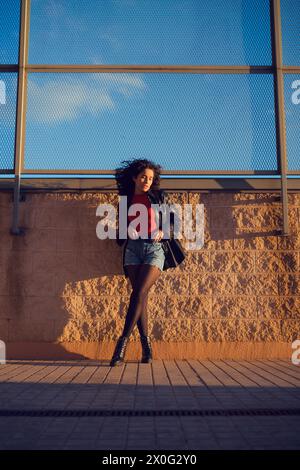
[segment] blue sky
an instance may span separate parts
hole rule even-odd
[[[223,74],[121,73],[90,74],[38,73],[28,75],[25,160],[25,168],[114,169],[124,159],[136,157],[157,161],[167,170],[178,169],[197,170],[274,170],[276,166],[276,152],[273,79],[270,75]],[[224,2],[208,0],[88,0],[31,0],[29,63],[41,64],[204,65],[271,65],[269,5],[268,0],[228,0]],[[0,168],[9,168],[13,155],[16,84],[15,74],[0,73],[0,80],[6,84],[6,103],[0,105]],[[299,140],[300,86],[300,75],[285,75],[285,95],[289,168],[299,168]],[[14,0],[0,2],[0,63],[17,63],[17,47],[19,2]],[[299,65],[300,49],[300,0],[282,0],[284,64]]]

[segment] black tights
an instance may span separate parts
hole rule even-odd
[[[155,266],[147,264],[140,265],[129,265],[127,266],[129,278],[133,289],[131,295],[122,335],[129,337],[136,323],[138,327],[140,335],[148,336],[148,327],[147,304],[149,290],[161,274],[161,272],[159,268]]]

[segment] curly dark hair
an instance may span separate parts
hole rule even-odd
[[[135,185],[134,180],[133,182],[132,177],[135,177],[145,169],[152,169],[154,173],[153,182],[150,189],[160,189],[160,176],[162,168],[159,164],[155,164],[153,161],[145,159],[133,159],[129,160],[124,160],[121,162],[122,166],[115,169],[115,177],[118,190],[120,195],[125,195],[129,196],[134,193]]]

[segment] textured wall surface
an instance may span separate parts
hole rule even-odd
[[[148,309],[149,333],[153,341],[153,356],[163,358],[214,357],[289,357],[292,353],[291,342],[299,338],[300,301],[299,234],[300,193],[289,193],[289,207],[290,237],[281,237],[282,213],[280,193],[202,192],[168,192],[170,202],[179,203],[204,204],[205,218],[205,243],[201,251],[189,251],[184,262],[175,269],[164,271],[149,293]],[[20,203],[20,226],[25,228],[25,236],[10,235],[12,220],[12,194],[8,191],[0,191],[0,338],[7,343],[8,358],[39,357],[86,357],[108,359],[122,330],[131,292],[130,281],[125,278],[122,269],[122,250],[114,240],[99,240],[96,235],[96,226],[99,221],[95,211],[99,203],[118,203],[118,194],[111,192],[27,192],[25,201]],[[126,357],[136,359],[140,357],[138,330],[135,326]]]

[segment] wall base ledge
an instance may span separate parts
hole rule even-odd
[[[290,359],[294,351],[292,348],[292,343],[286,342],[181,342],[168,343],[163,341],[156,341],[152,340],[153,358],[158,360],[163,359],[167,360],[180,359],[261,359],[281,358]],[[59,343],[41,342],[10,342],[6,343],[6,360],[23,359],[29,359],[34,360],[38,359],[53,360],[59,359],[72,360],[97,360],[110,361],[116,343],[112,341],[103,341],[101,342],[63,342]],[[141,358],[141,344],[137,341],[130,340],[126,352],[125,360],[139,361]]]

